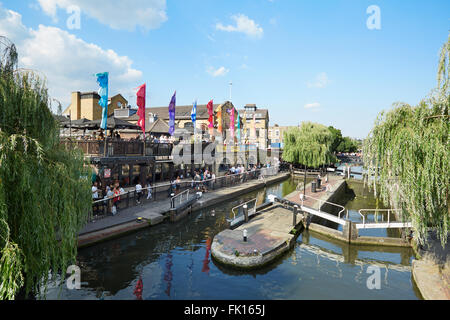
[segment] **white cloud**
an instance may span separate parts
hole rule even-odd
[[[316,102],[308,104],[307,104],[303,107],[306,109],[316,109],[320,107],[320,103]]]
[[[238,14],[231,17],[236,23],[236,26],[230,25],[225,26],[220,23],[216,23],[216,29],[219,30],[229,32],[240,32],[245,34],[250,37],[257,38],[261,38],[263,35],[263,28],[256,24],[255,21],[242,14]]]
[[[214,67],[209,67],[207,70],[207,71],[211,76],[215,77],[222,76],[226,75],[229,71],[229,70],[222,66],[217,69],[212,68]]]
[[[17,46],[19,57],[19,67],[38,71],[41,74],[45,75],[50,96],[61,101],[64,109],[70,102],[71,91],[98,91],[98,86],[93,74],[108,71],[110,75],[110,97],[120,92],[127,100],[132,91],[142,80],[142,72],[133,68],[131,60],[125,56],[120,56],[112,50],[106,50],[92,43],[88,43],[64,30],[54,27],[40,25],[36,30],[30,29],[23,25],[20,14],[0,7],[0,34],[5,35]]]
[[[129,1],[118,0],[37,0],[44,12],[56,21],[58,8],[66,10],[72,6],[78,6],[82,13],[92,18],[96,19],[101,23],[109,26],[114,29],[123,29],[132,31],[138,26],[142,27],[146,30],[159,28],[161,24],[167,21],[166,6],[166,0],[127,0]]]
[[[317,75],[314,81],[310,82],[307,83],[307,87],[310,88],[322,88],[326,87],[326,85],[330,83],[330,82],[326,73],[324,72],[322,72]]]

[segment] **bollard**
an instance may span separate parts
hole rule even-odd
[[[174,197],[174,193],[171,193],[171,209],[175,209]]]
[[[243,231],[243,241],[246,242],[247,242],[247,231],[245,228]]]
[[[296,205],[294,206],[293,217],[293,226],[295,227],[297,224],[297,215],[299,207]]]
[[[248,222],[249,221],[248,214],[248,206],[245,204],[243,207],[244,212],[245,222]]]

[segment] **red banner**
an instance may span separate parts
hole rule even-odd
[[[145,137],[145,109],[146,89],[146,84],[144,84],[137,88],[138,89],[137,96],[137,102],[138,110],[137,115],[138,113],[139,119],[137,125],[141,127],[144,134],[144,139]]]

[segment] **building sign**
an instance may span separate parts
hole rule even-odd
[[[104,171],[104,178],[110,178],[111,176],[111,169],[105,168]]]

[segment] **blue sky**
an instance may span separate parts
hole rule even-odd
[[[103,11],[97,9],[108,2],[101,0],[95,1],[96,8],[86,0],[0,0],[0,34],[5,34],[18,45],[21,66],[38,70],[47,76],[50,93],[65,105],[69,103],[71,91],[97,91],[97,86],[92,73],[110,71],[110,94],[122,93],[128,100],[133,93],[132,89],[146,81],[148,90],[147,107],[168,105],[173,92],[177,90],[177,105],[191,104],[195,98],[202,105],[213,99],[217,104],[229,99],[229,84],[232,80],[232,102],[239,108],[248,103],[256,103],[259,107],[269,109],[271,124],[294,125],[306,120],[335,126],[348,136],[363,138],[368,134],[379,112],[391,108],[392,103],[399,101],[416,104],[436,86],[436,74],[439,50],[448,37],[450,26],[450,1],[361,1],[235,0],[221,1],[180,0],[120,1],[125,7],[106,5]],[[80,29],[69,29],[66,22],[71,15],[66,12],[68,5],[77,5],[81,11]],[[366,23],[370,16],[365,10],[375,4],[380,10],[381,29],[369,30]]]

